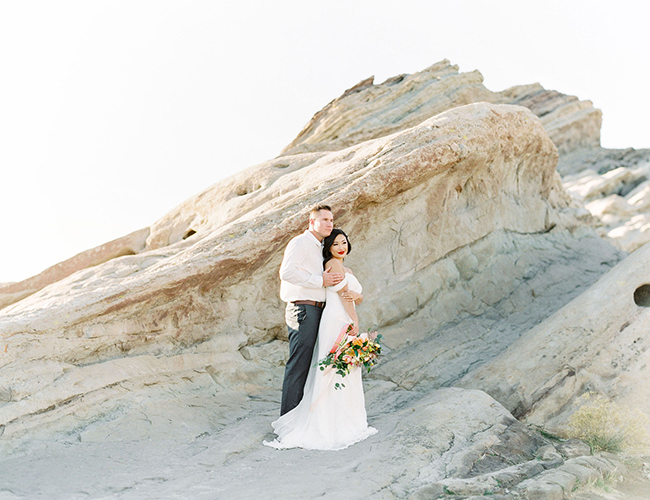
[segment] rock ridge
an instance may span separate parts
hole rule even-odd
[[[373,84],[373,77],[362,81],[332,101],[316,114],[293,141],[282,151],[282,155],[321,151],[334,151],[412,127],[433,116],[449,109],[471,103],[484,102],[521,105],[528,108],[540,118],[546,130],[562,155],[577,149],[600,146],[600,130],[603,114],[588,101],[580,101],[576,97],[545,89],[539,84],[516,86],[500,92],[492,92],[483,86],[483,78],[480,72],[459,73],[457,65],[451,65],[448,60],[443,60],[418,73],[390,78],[380,84]]]
[[[177,206],[151,226],[101,252],[109,260],[88,266],[75,261],[64,276],[17,287],[32,294],[0,310],[0,483],[6,495],[58,498],[325,498],[331,495],[378,500],[402,498],[565,498],[576,485],[625,473],[615,455],[590,456],[585,443],[560,442],[545,431],[562,432],[580,394],[593,389],[623,404],[647,409],[647,330],[650,277],[644,270],[650,250],[642,246],[630,256],[597,234],[598,219],[575,197],[588,183],[593,203],[608,195],[594,186],[610,177],[620,197],[642,185],[641,177],[617,168],[639,169],[644,154],[604,152],[597,147],[601,114],[588,103],[531,84],[494,94],[483,87],[480,73],[461,74],[445,60],[415,75],[399,75],[377,86],[367,78],[319,112],[284,155],[223,180]],[[291,449],[281,453],[262,446],[278,413],[280,388],[288,350],[277,272],[286,242],[306,228],[308,208],[321,201],[333,205],[337,224],[351,235],[355,251],[346,261],[364,286],[365,302],[359,310],[362,327],[378,328],[384,336],[384,360],[364,381],[369,421],[380,433],[336,454]],[[600,179],[575,183],[572,196],[566,192],[567,176],[581,173],[590,157]],[[77,471],[63,485],[64,466]],[[555,170],[559,158],[564,181]]]
[[[289,166],[265,188],[249,192],[250,202],[236,215],[242,197],[232,196],[219,213],[202,215],[201,195],[189,202],[198,217],[232,220],[206,229],[165,247],[118,258],[93,268],[80,271],[0,311],[0,327],[5,354],[0,360],[1,376],[6,388],[5,403],[0,409],[0,421],[8,437],[13,426],[18,434],[25,432],[27,421],[43,419],[42,411],[85,392],[75,382],[88,364],[104,364],[107,391],[113,382],[112,359],[147,359],[151,357],[186,360],[177,369],[203,364],[203,354],[224,354],[229,361],[221,368],[211,365],[213,379],[222,371],[246,369],[238,350],[247,345],[263,344],[285,335],[277,289],[277,272],[284,244],[304,227],[306,208],[322,200],[334,206],[338,223],[355,235],[355,245],[365,258],[351,262],[370,294],[365,314],[368,325],[386,326],[418,309],[412,298],[412,282],[443,256],[499,230],[533,233],[547,230],[568,231],[581,227],[555,173],[556,151],[537,118],[523,107],[480,103],[449,110],[408,130],[323,156],[297,157],[299,168]],[[449,279],[444,272],[431,283],[419,282],[423,298]],[[170,235],[184,209],[183,205],[168,215],[169,224],[160,223]],[[263,178],[276,171],[277,159],[257,169]],[[45,370],[34,360],[49,359],[50,366]],[[254,171],[241,174],[251,183]],[[157,238],[154,229],[148,238]]]

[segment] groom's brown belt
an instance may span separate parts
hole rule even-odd
[[[310,305],[322,308],[325,306],[325,302],[320,302],[309,300],[301,300],[297,301],[293,301],[292,303],[296,305]]]

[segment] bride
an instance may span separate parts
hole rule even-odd
[[[316,344],[304,390],[303,398],[297,407],[282,416],[271,424],[278,437],[272,442],[263,441],[265,445],[279,449],[300,447],[305,449],[334,450],[343,449],[374,434],[378,431],[367,425],[365,406],[360,367],[354,367],[346,377],[340,377],[331,366],[321,371],[317,362],[326,356],[336,341],[339,334],[346,325],[353,323],[354,328],[351,334],[358,335],[358,320],[355,308],[363,299],[361,294],[362,288],[359,282],[349,269],[343,266],[343,258],[351,252],[351,245],[346,234],[341,229],[333,229],[331,234],[323,240],[324,268],[336,273],[345,273],[345,279],[337,285],[327,288],[326,305],[322,315]],[[344,386],[337,389],[336,384]]]

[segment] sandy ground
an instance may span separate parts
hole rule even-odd
[[[272,438],[269,422],[276,417],[277,405],[273,402],[259,402],[249,415],[218,433],[200,436],[192,440],[177,440],[172,437],[128,442],[118,441],[87,443],[72,440],[32,441],[0,458],[0,500],[32,499],[69,500],[153,500],[282,499],[290,500],[347,498],[382,500],[405,498],[409,493],[396,487],[409,458],[404,456],[396,464],[376,462],[387,454],[383,442],[391,432],[391,423],[369,422],[378,427],[380,433],[345,450],[336,452],[312,451],[297,449],[280,451],[263,446],[262,440]],[[583,487],[573,493],[571,498],[578,500],[650,500],[650,458],[628,462],[628,472],[624,482],[606,481]],[[414,462],[415,477],[419,467]]]
[[[183,499],[285,499],[332,498],[333,490],[338,490],[335,496],[341,497],[342,489],[348,490],[347,498],[396,498],[391,494],[373,495],[385,486],[371,472],[363,473],[364,458],[371,454],[382,436],[382,432],[350,448],[337,452],[311,451],[297,449],[279,451],[262,445],[263,439],[272,439],[270,423],[277,416],[276,404],[260,403],[254,412],[228,429],[213,435],[201,436],[189,442],[167,439],[132,442],[87,443],[70,441],[31,441],[15,451],[0,458],[0,500],[29,499],[73,500],[82,499],[116,499],[120,500]],[[353,484],[342,488],[346,478],[353,478]]]
[[[577,490],[571,498],[577,500],[650,500],[650,457],[644,457],[627,460],[625,461],[628,468],[627,473],[622,481],[607,480],[598,482],[594,484],[586,486]]]

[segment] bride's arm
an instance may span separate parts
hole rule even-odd
[[[344,286],[337,291],[345,310],[353,321],[354,325],[352,335],[358,335],[359,331],[359,323],[355,308],[354,303],[345,299],[343,295],[348,291],[348,287],[346,283]],[[345,269],[339,260],[335,259],[330,259],[325,265],[326,268],[331,267],[333,273],[345,273]]]
[[[346,291],[341,297],[346,300],[352,302],[356,305],[360,305],[363,301],[363,295],[360,293],[350,290]]]
[[[341,297],[346,300],[353,302],[356,305],[360,305],[363,301],[363,294],[348,289]],[[345,272],[352,274],[352,272],[349,268],[345,267]]]

